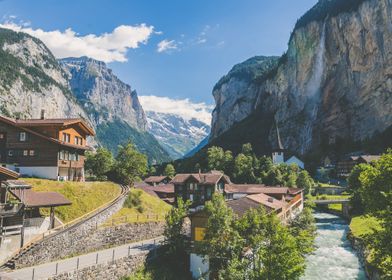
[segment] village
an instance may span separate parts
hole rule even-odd
[[[148,197],[165,205],[166,209],[181,207],[186,203],[186,217],[180,217],[181,224],[186,227],[185,231],[179,230],[184,236],[187,258],[186,264],[188,272],[193,279],[207,279],[211,272],[208,257],[199,252],[195,244],[202,243],[210,225],[209,218],[212,211],[205,211],[219,196],[236,219],[246,218],[253,211],[264,209],[258,214],[276,217],[284,227],[289,227],[302,213],[310,201],[323,209],[328,210],[329,205],[337,205],[342,216],[350,219],[351,207],[347,195],[339,196],[351,192],[346,180],[353,169],[360,164],[373,164],[382,157],[375,155],[347,155],[335,164],[328,158],[324,160],[318,170],[332,170],[344,184],[325,187],[312,183],[312,188],[281,185],[269,185],[262,183],[232,182],[231,178],[221,170],[199,170],[195,173],[182,173],[166,172],[159,174],[146,175],[142,181],[118,181],[122,187],[121,193],[105,208],[100,207],[68,223],[64,223],[56,214],[58,208],[66,209],[81,201],[73,201],[65,195],[55,191],[36,191],[30,178],[43,178],[42,184],[51,181],[57,181],[61,184],[72,182],[84,183],[91,179],[92,170],[85,171],[86,151],[92,150],[88,145],[88,138],[96,134],[82,119],[47,119],[43,109],[39,119],[14,119],[0,116],[1,164],[0,171],[1,189],[0,258],[6,275],[18,275],[19,270],[26,274],[27,268],[31,267],[28,277],[35,273],[35,264],[44,264],[59,258],[55,256],[37,261],[30,259],[27,263],[23,263],[24,256],[32,252],[38,255],[44,250],[60,250],[50,243],[51,239],[55,241],[62,235],[68,235],[68,241],[78,237],[77,229],[87,225],[89,221],[105,212],[109,212],[95,222],[95,230],[121,208],[131,200],[131,206],[126,207],[138,209],[136,221],[131,222],[127,225],[130,229],[138,225],[143,216],[147,217],[144,222],[151,226],[151,222],[160,222],[159,229],[168,228],[163,222],[170,217],[169,212],[165,214],[139,211],[141,191]],[[270,158],[273,166],[295,166],[296,173],[305,169],[305,165],[296,155],[285,160],[285,152],[277,124],[275,125],[276,139]],[[117,244],[130,244],[144,239],[161,238],[165,232],[155,229],[157,234],[135,237]],[[63,272],[78,275],[79,259],[77,267]],[[45,272],[47,277],[58,275],[58,263],[55,272]],[[119,236],[128,234],[117,228]],[[155,251],[157,247],[152,247],[146,252]],[[132,265],[127,273],[131,274]]]

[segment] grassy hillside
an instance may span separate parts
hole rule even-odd
[[[139,189],[132,189],[128,198],[128,201],[125,202],[124,207],[120,211],[115,214],[108,220],[107,225],[115,224],[139,222],[156,221],[156,220],[163,221],[166,214],[172,207],[160,199],[149,194]],[[129,202],[130,198],[132,198],[133,202]],[[138,200],[137,204],[134,202]],[[138,199],[134,199],[138,197]]]
[[[162,148],[158,142],[152,135],[147,132],[142,132],[135,129],[130,126],[126,123],[120,120],[116,120],[116,121],[104,124],[98,125],[96,131],[98,139],[102,145],[109,149],[112,153],[116,154],[118,149],[118,145],[126,144],[130,140],[134,143],[137,149],[141,152],[147,155],[150,163],[152,163],[155,161],[158,163],[167,162],[171,160],[171,159],[167,152]]]
[[[72,206],[67,206],[57,207],[55,210],[56,216],[64,222],[69,222],[91,211],[112,200],[119,195],[121,191],[118,185],[111,182],[63,182],[40,179],[36,179],[24,178],[23,180],[29,183],[33,186],[33,190],[38,192],[51,191],[60,193],[72,202]]]

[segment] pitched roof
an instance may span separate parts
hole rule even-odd
[[[176,184],[182,184],[186,182],[189,178],[193,178],[200,184],[204,184],[209,185],[218,183],[222,178],[223,178],[226,183],[231,183],[229,177],[221,172],[217,171],[212,171],[208,173],[196,173],[182,174],[178,174],[172,179],[171,183]]]
[[[167,176],[149,176],[151,177],[147,177],[144,181],[144,182],[149,183],[159,183],[163,181],[164,180],[170,178]]]
[[[248,210],[252,209],[256,209],[260,207],[260,204],[255,201],[247,199],[245,196],[244,198],[233,200],[226,201],[226,204],[232,209],[234,213],[240,217],[244,215]]]
[[[270,194],[287,194],[289,189],[286,187],[274,186],[274,187],[263,185],[265,184],[226,184],[223,190],[227,193],[236,193],[255,194],[259,193]]]
[[[64,146],[82,150],[89,150],[90,148],[86,146],[80,146],[67,143],[51,137],[47,136],[36,131],[30,129],[22,125],[18,125],[15,120],[12,119],[7,117],[1,116],[0,117],[0,121],[2,121],[6,123],[15,127],[17,127],[27,132],[42,138],[51,142],[57,144]]]
[[[139,184],[135,184],[135,188],[141,189],[151,195],[154,196],[158,197],[158,193],[174,194],[174,185],[172,184],[163,184],[155,187],[144,183],[137,183]]]
[[[62,195],[56,192],[35,192],[31,189],[27,189],[23,190],[18,189],[10,191],[22,202],[28,207],[49,207],[60,206],[71,205],[72,203]]]
[[[0,179],[16,179],[20,176],[19,175],[18,173],[11,170],[7,168],[0,166]]]
[[[371,162],[379,160],[382,157],[379,155],[363,155],[358,158],[361,158],[368,163],[372,163]]]
[[[280,200],[274,198],[265,194],[261,193],[259,194],[249,195],[244,198],[246,198],[256,202],[274,210],[278,210],[284,208],[286,205],[286,203]]]
[[[88,134],[94,136],[95,134],[94,130],[82,119],[80,118],[56,118],[52,119],[19,119],[13,120],[18,126],[25,127],[49,126],[67,126],[71,125],[76,124],[80,125]]]

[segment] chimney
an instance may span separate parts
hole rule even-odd
[[[41,111],[41,117],[40,117],[42,120],[45,119],[45,111],[43,108]]]
[[[268,202],[273,203],[273,199],[274,198],[270,197],[268,198]]]

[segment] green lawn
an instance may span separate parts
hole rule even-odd
[[[171,206],[160,199],[145,192],[139,189],[132,189],[130,192],[134,194],[136,193],[140,193],[140,202],[139,207],[128,207],[124,206],[120,211],[115,214],[107,221],[106,225],[118,224],[127,223],[142,222],[153,221],[163,221],[167,213],[171,208]]]
[[[32,185],[34,191],[41,192],[47,191],[60,193],[73,203],[69,206],[55,207],[55,213],[58,218],[64,222],[69,222],[107,203],[115,198],[120,194],[121,190],[117,184],[110,182],[65,182],[41,179],[22,178],[22,180]],[[48,214],[48,211],[43,211],[43,214]]]
[[[350,225],[350,229],[354,237],[359,238],[363,237],[364,235],[372,233],[375,230],[381,229],[381,226],[379,222],[376,217],[370,216],[363,215],[352,218]]]

